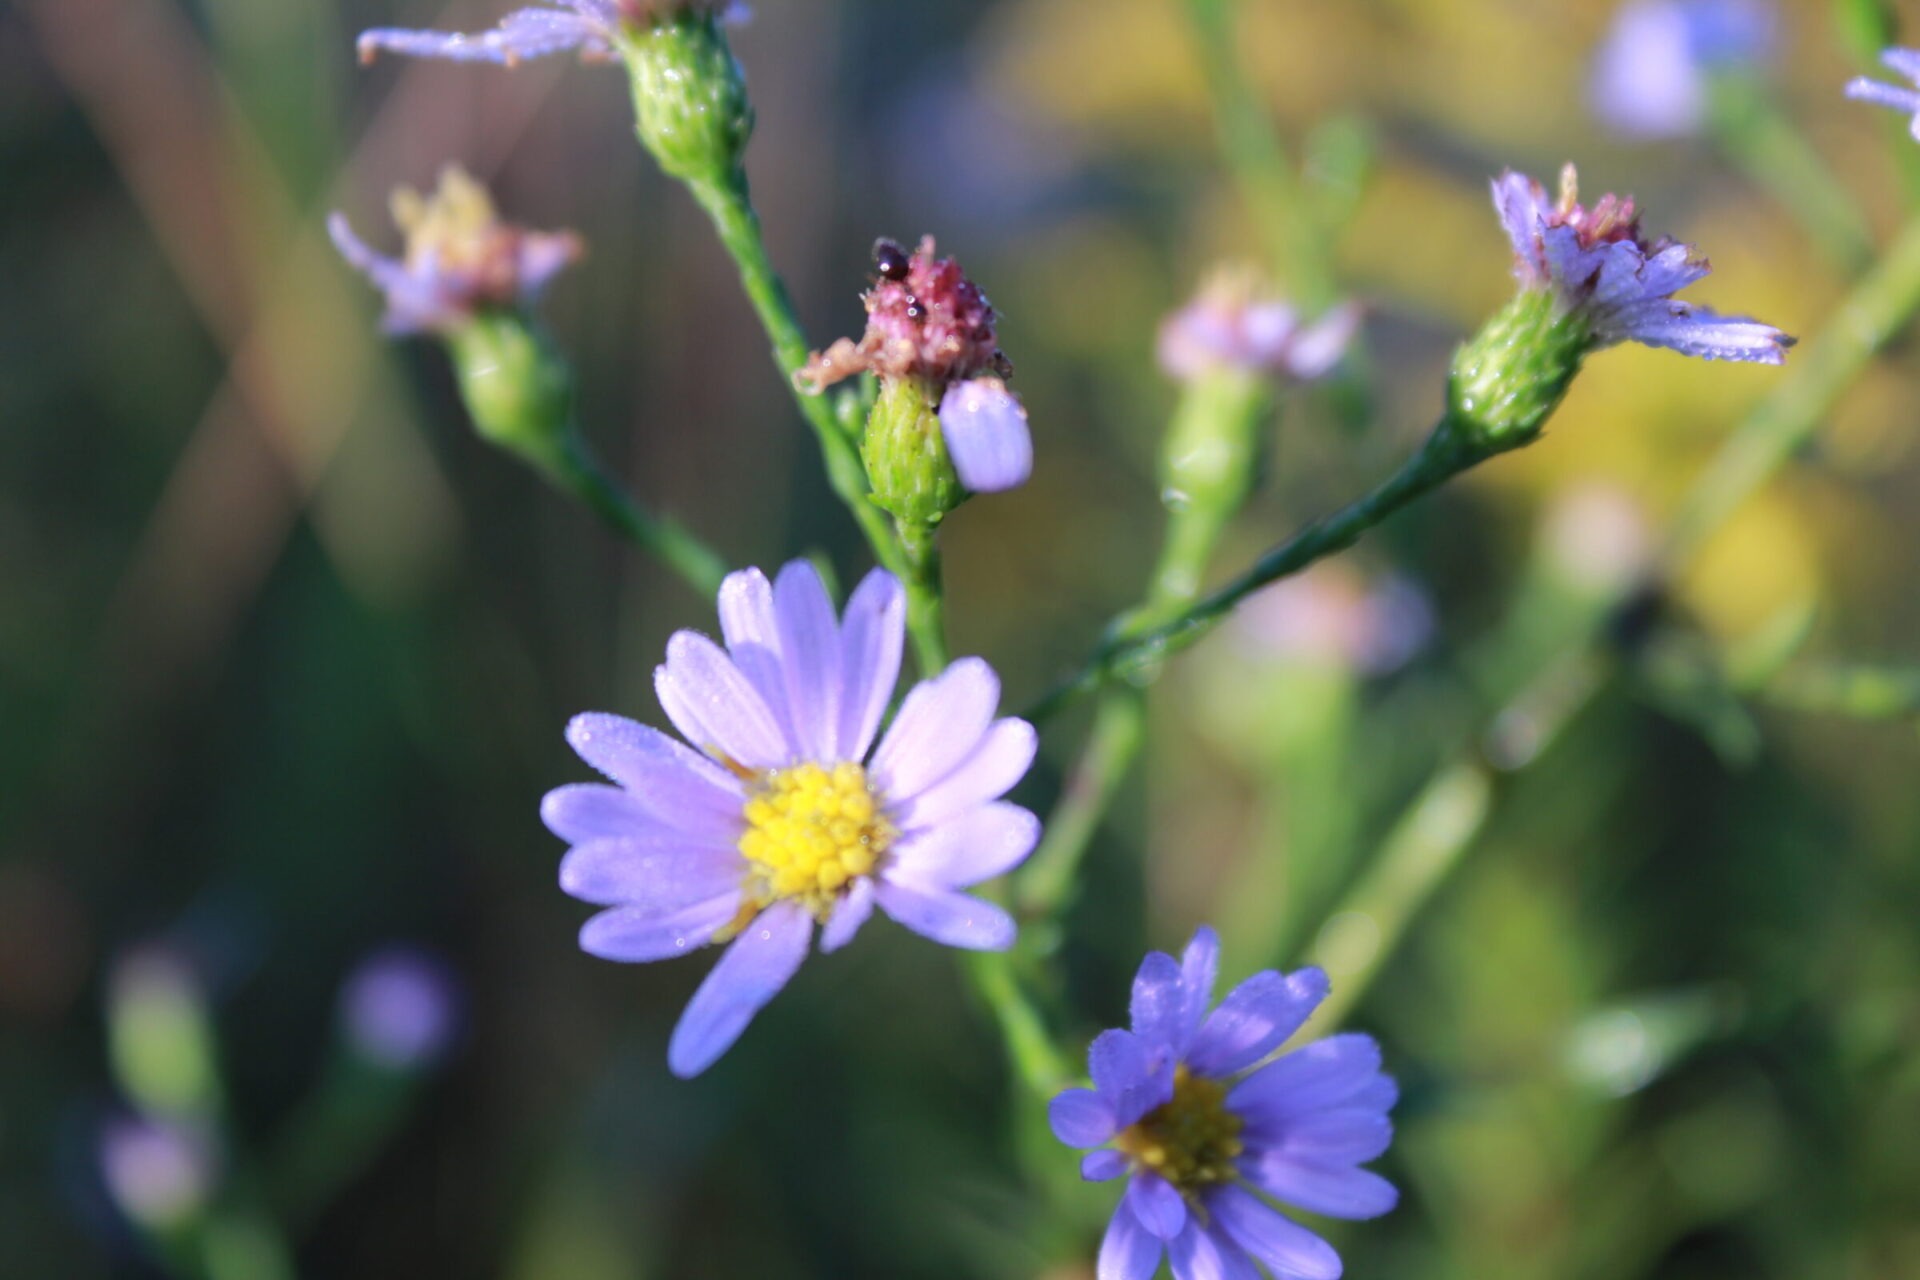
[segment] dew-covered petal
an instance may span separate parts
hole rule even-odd
[[[838,748],[838,721],[842,659],[838,624],[831,599],[816,569],[806,560],[794,560],[783,567],[774,585],[774,600],[791,725],[801,758],[830,763],[844,758]]]
[[[680,631],[669,640],[666,663],[656,669],[655,687],[663,709],[689,742],[709,754],[725,756],[750,769],[779,768],[791,762],[784,733],[763,699],[722,648],[695,632]]]
[[[1017,398],[996,379],[982,378],[952,384],[943,397],[938,414],[947,448],[956,472],[965,488],[977,493],[1003,492],[1023,485],[1032,473],[1033,453],[1026,411]]]
[[[1169,1259],[1175,1280],[1261,1280],[1252,1261],[1238,1245],[1215,1226],[1205,1228],[1196,1220],[1191,1220],[1181,1234],[1168,1243]]]
[[[569,895],[597,905],[624,905],[655,912],[672,912],[739,889],[746,868],[743,859],[732,848],[695,844],[671,835],[602,839],[576,845],[563,857],[559,870],[560,887]]]
[[[721,1056],[733,1044],[759,1010],[789,981],[805,957],[812,930],[812,918],[798,903],[781,902],[762,912],[733,942],[693,996],[671,1036],[668,1055],[670,1069],[682,1079],[697,1075]]]
[[[1305,1280],[1337,1280],[1343,1270],[1339,1256],[1326,1241],[1235,1186],[1217,1188],[1206,1201],[1215,1220],[1232,1241],[1276,1273]]]
[[[584,951],[604,959],[626,962],[648,962],[684,954],[705,945],[716,931],[733,919],[739,910],[740,894],[736,889],[706,901],[665,914],[635,907],[618,907],[596,914],[581,929],[579,944]]]
[[[1100,1146],[1112,1138],[1117,1129],[1112,1108],[1100,1094],[1091,1089],[1073,1088],[1056,1095],[1048,1104],[1048,1119],[1054,1135],[1065,1145],[1078,1149]]]
[[[472,34],[376,27],[361,34],[356,43],[361,61],[370,61],[382,52],[405,56],[506,65],[572,50],[606,52],[607,26],[581,14],[529,8],[509,13],[493,30]]]
[[[1130,1182],[1125,1197],[1128,1206],[1145,1229],[1163,1240],[1170,1240],[1181,1232],[1187,1221],[1186,1205],[1179,1193],[1167,1180],[1145,1170],[1136,1173]]]
[[[1087,1152],[1081,1162],[1081,1175],[1084,1181],[1093,1182],[1107,1181],[1125,1174],[1130,1166],[1127,1157],[1109,1147]]]
[[[1150,1050],[1177,1058],[1183,1037],[1186,994],[1180,966],[1172,957],[1161,952],[1151,952],[1145,957],[1136,974],[1130,997],[1130,1023],[1135,1036],[1150,1046]]]
[[[1132,1213],[1124,1196],[1115,1209],[1101,1244],[1097,1261],[1097,1280],[1153,1280],[1164,1252],[1164,1243],[1142,1227]]]
[[[875,569],[866,576],[849,599],[841,629],[841,700],[838,742],[843,759],[864,760],[898,679],[905,629],[905,594],[898,580],[885,570]]]
[[[694,812],[717,819],[738,819],[746,795],[737,777],[658,730],[621,717],[603,713],[584,713],[571,718],[566,729],[566,740],[588,764],[626,789],[649,811],[671,821],[682,814]]]
[[[916,883],[951,889],[963,889],[1006,873],[1026,858],[1040,838],[1040,821],[1026,809],[1006,803],[992,803],[964,812],[894,846],[893,855],[902,877]]]
[[[1396,1187],[1377,1174],[1349,1165],[1323,1165],[1270,1151],[1240,1165],[1248,1178],[1274,1197],[1309,1212],[1340,1219],[1368,1219],[1391,1211],[1399,1201]]]
[[[1182,1037],[1179,1048],[1183,1056],[1201,1026],[1212,1000],[1212,994],[1216,984],[1220,952],[1220,942],[1217,934],[1210,926],[1202,925],[1196,931],[1183,953],[1181,963],[1184,1002],[1182,1016]]]
[[[966,810],[993,801],[1011,789],[1028,772],[1037,750],[1037,735],[1030,723],[1010,716],[994,722],[979,741],[971,755],[941,779],[895,809],[896,819],[907,831],[937,826]]]
[[[1251,1123],[1268,1124],[1345,1102],[1371,1084],[1381,1064],[1380,1049],[1371,1037],[1361,1033],[1344,1033],[1301,1047],[1273,1061],[1240,1081],[1229,1094],[1227,1106]]]
[[[1285,1043],[1303,1024],[1328,993],[1328,976],[1319,968],[1306,968],[1286,976],[1270,970],[1255,974],[1235,988],[1206,1019],[1190,1048],[1189,1061],[1194,1070],[1208,1076],[1225,1076],[1244,1069]]]
[[[889,878],[881,880],[876,889],[879,906],[896,922],[936,942],[970,950],[997,951],[1011,947],[1017,933],[1013,918],[999,906],[965,894],[905,884]]]
[[[548,792],[541,804],[541,819],[551,832],[570,843],[578,843],[596,839],[657,834],[670,829],[622,788],[599,783],[567,784]]]
[[[850,942],[871,914],[875,899],[874,881],[865,875],[857,880],[835,906],[821,933],[820,949],[824,954],[836,951]]]
[[[869,774],[880,791],[896,806],[908,802],[971,756],[989,728],[1000,694],[999,679],[982,659],[969,657],[955,662],[938,676],[913,687],[874,754]]]
[[[730,657],[760,695],[780,726],[797,759],[802,750],[792,729],[772,584],[758,568],[748,568],[727,574],[717,595],[718,613],[723,637]]]
[[[1777,328],[1741,317],[1729,317],[1679,301],[1658,301],[1620,315],[1595,333],[1604,340],[1629,340],[1701,358],[1777,365],[1784,362],[1786,351],[1795,341]]]

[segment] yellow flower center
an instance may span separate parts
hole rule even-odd
[[[857,877],[871,874],[897,834],[870,790],[863,766],[844,762],[828,768],[810,763],[761,774],[759,787],[744,806],[746,826],[737,846],[748,862],[747,904],[754,912],[783,898],[798,901],[824,921],[843,888]]]
[[[1176,1069],[1173,1097],[1119,1134],[1115,1141],[1116,1147],[1184,1192],[1231,1180],[1235,1175],[1234,1161],[1245,1150],[1239,1136],[1244,1121],[1224,1106],[1229,1087],[1225,1082],[1192,1075],[1183,1064]]]

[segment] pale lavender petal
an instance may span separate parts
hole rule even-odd
[[[408,335],[439,329],[464,315],[464,304],[451,293],[442,274],[431,270],[415,273],[402,260],[379,255],[357,237],[343,215],[336,212],[329,216],[328,229],[335,246],[349,265],[369,278],[383,296],[386,306],[381,328],[390,335]]]
[[[631,962],[655,961],[684,954],[705,945],[715,932],[734,918],[741,904],[738,889],[664,915],[641,908],[621,907],[601,912],[586,922],[580,933],[579,946],[588,953],[609,960]]]
[[[951,385],[942,399],[939,416],[948,452],[963,486],[977,493],[1003,492],[1023,485],[1032,473],[1033,453],[1026,411],[1017,398],[994,379],[976,379]]]
[[[523,9],[507,15],[493,31],[469,34],[378,27],[360,34],[356,46],[361,61],[370,61],[381,52],[405,56],[506,65],[576,49],[598,52],[606,49],[607,26],[583,16],[544,9]]]
[[[904,804],[896,804],[896,818],[906,831],[939,825],[965,810],[993,801],[1011,789],[1027,772],[1037,751],[1037,734],[1028,722],[1010,717],[993,722],[969,758],[938,781]]]
[[[811,562],[797,559],[782,567],[774,586],[774,600],[791,722],[797,748],[803,758],[822,763],[845,760],[838,747],[841,659],[839,629],[831,599]]]
[[[1079,1149],[1099,1146],[1112,1138],[1117,1130],[1114,1113],[1109,1103],[1098,1092],[1076,1087],[1056,1095],[1048,1104],[1048,1117],[1053,1133],[1063,1144]]]
[[[1342,1103],[1370,1084],[1380,1067],[1380,1049],[1369,1035],[1345,1032],[1304,1046],[1275,1060],[1239,1082],[1228,1096],[1228,1107],[1252,1123],[1271,1123]]]
[[[1296,379],[1306,381],[1317,379],[1332,370],[1345,354],[1360,326],[1363,312],[1358,305],[1349,303],[1331,309],[1312,324],[1296,334],[1286,350],[1286,369]]]
[[[1175,1064],[1163,1058],[1157,1059],[1137,1037],[1125,1030],[1111,1029],[1096,1037],[1089,1049],[1089,1072],[1099,1093],[1113,1110],[1117,1127],[1125,1128],[1171,1098]]]
[[[1364,1219],[1377,1217],[1391,1211],[1398,1203],[1398,1190],[1385,1179],[1369,1171],[1345,1165],[1321,1165],[1271,1151],[1241,1165],[1250,1180],[1277,1199],[1312,1213],[1340,1219]]]
[[[1133,1034],[1150,1046],[1150,1052],[1164,1053],[1178,1060],[1183,1039],[1186,993],[1179,964],[1163,952],[1151,952],[1145,957],[1136,974],[1130,998],[1130,1020]]]
[[[1321,1238],[1235,1186],[1217,1188],[1206,1200],[1216,1222],[1235,1243],[1277,1274],[1308,1280],[1338,1280],[1343,1270],[1338,1254]]]
[[[1772,326],[1739,317],[1728,317],[1681,302],[1666,302],[1640,313],[1621,316],[1616,331],[1598,336],[1632,340],[1650,346],[1671,349],[1687,355],[1712,359],[1780,365],[1794,340]]]
[[[1168,1244],[1169,1259],[1175,1280],[1259,1280],[1259,1273],[1243,1250],[1216,1227],[1203,1227],[1197,1219],[1189,1222],[1185,1230]]]
[[[875,569],[866,576],[849,600],[841,628],[842,669],[841,678],[842,697],[838,741],[845,760],[864,760],[898,679],[905,628],[905,594],[898,580],[885,570]]]
[[[597,905],[626,905],[656,913],[676,911],[739,889],[746,870],[745,862],[734,848],[695,844],[675,835],[663,837],[602,839],[576,845],[562,859],[558,875],[562,890],[572,896]]]
[[[1153,1280],[1164,1252],[1164,1243],[1144,1229],[1134,1217],[1124,1197],[1112,1215],[1098,1254],[1096,1280]]]
[[[1179,1049],[1183,1057],[1206,1016],[1217,979],[1220,945],[1217,934],[1211,927],[1203,925],[1197,929],[1184,952],[1181,963],[1184,1001]]]
[[[680,1078],[689,1078],[705,1070],[733,1044],[759,1010],[791,979],[805,957],[812,931],[812,917],[796,903],[781,902],[762,912],[733,942],[693,996],[671,1036],[668,1054],[669,1068]]]
[[[1165,1179],[1144,1169],[1133,1176],[1125,1194],[1125,1203],[1146,1230],[1164,1240],[1169,1240],[1180,1233],[1187,1220],[1186,1206],[1178,1191]]]
[[[1007,803],[991,803],[959,815],[894,846],[893,855],[899,876],[912,883],[948,889],[963,889],[1006,873],[1027,858],[1040,836],[1040,821],[1029,811]]]
[[[1920,81],[1920,51],[1899,47],[1891,47],[1881,51],[1880,60],[1883,65],[1910,80]]]
[[[1543,189],[1526,175],[1508,171],[1492,182],[1492,194],[1496,211],[1509,238],[1515,257],[1515,272],[1522,284],[1531,286],[1544,283],[1545,264],[1539,250],[1539,233],[1549,209]]]
[[[1858,77],[1848,82],[1844,94],[1850,99],[1893,109],[1906,114],[1920,113],[1920,93],[1912,89],[1890,85],[1864,77]]]
[[[1017,933],[1014,921],[1002,908],[969,895],[906,885],[890,879],[882,879],[875,891],[880,907],[894,920],[917,933],[942,944],[971,950],[998,951],[1011,947]]]
[[[627,789],[649,811],[669,819],[691,810],[716,819],[738,821],[746,794],[739,778],[656,729],[607,713],[584,713],[571,718],[565,738],[586,763]]]
[[[1566,293],[1577,293],[1588,285],[1605,260],[1605,246],[1589,249],[1581,247],[1578,234],[1573,228],[1561,225],[1542,229],[1540,240],[1547,274],[1555,285]]]
[[[1674,244],[1648,257],[1641,269],[1640,286],[1646,293],[1656,295],[1669,295],[1706,277],[1711,272],[1708,263],[1695,255],[1688,245]]]
[[[869,772],[878,790],[897,806],[909,801],[928,786],[944,777],[976,749],[988,728],[999,699],[999,681],[990,667],[979,658],[962,658],[933,679],[912,688],[874,755]]]
[[[864,876],[856,880],[836,906],[821,932],[820,949],[824,954],[836,951],[850,942],[871,914],[875,900],[874,881]]]
[[[1319,968],[1307,968],[1286,976],[1270,970],[1255,974],[1233,990],[1204,1023],[1189,1051],[1189,1066],[1202,1075],[1221,1077],[1240,1071],[1276,1049],[1295,1033],[1329,992],[1327,975]]]
[[[1093,1182],[1107,1181],[1125,1174],[1129,1167],[1129,1160],[1118,1151],[1104,1148],[1088,1152],[1083,1158],[1081,1164],[1081,1175],[1084,1181]],[[1056,1135],[1060,1131],[1056,1125]]]
[[[572,844],[600,838],[644,835],[670,829],[627,792],[617,787],[596,783],[564,785],[547,793],[541,804],[541,820],[554,834]]]
[[[779,724],[797,758],[803,749],[792,729],[772,585],[758,568],[750,568],[733,572],[724,579],[718,594],[718,612],[724,641],[735,664],[756,689]]]
[[[1283,1124],[1276,1154],[1318,1165],[1356,1165],[1375,1159],[1387,1150],[1393,1135],[1393,1124],[1383,1109],[1355,1105],[1313,1112],[1293,1118]]]
[[[656,669],[655,688],[663,709],[689,742],[709,754],[724,757],[751,769],[777,768],[792,763],[781,728],[757,691],[721,648],[696,632],[680,631],[669,640],[666,663]]]

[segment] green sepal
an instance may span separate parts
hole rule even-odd
[[[624,29],[616,44],[629,72],[638,138],[668,175],[688,183],[722,185],[735,181],[755,122],[742,68],[734,56],[715,12],[691,5],[677,13],[633,23]]]
[[[883,377],[861,441],[861,455],[867,471],[872,501],[904,523],[932,527],[968,496],[951,462],[938,414],[939,389],[919,377]]]
[[[1448,399],[1451,429],[1483,456],[1531,444],[1564,396],[1594,343],[1590,328],[1578,311],[1563,311],[1552,290],[1524,290],[1456,352],[1450,373]]]

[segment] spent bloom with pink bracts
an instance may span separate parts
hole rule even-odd
[[[1513,246],[1515,275],[1523,289],[1552,292],[1560,314],[1579,319],[1595,348],[1630,341],[1709,359],[1779,364],[1794,340],[1775,327],[1743,318],[1725,316],[1672,298],[1672,294],[1710,274],[1710,265],[1689,246],[1664,238],[1651,242],[1642,235],[1634,200],[1607,194],[1590,207],[1579,204],[1576,169],[1570,164],[1563,168],[1558,199],[1551,199],[1540,183],[1510,170],[1492,183],[1493,202]]]
[[[865,372],[887,380],[912,380],[924,386],[928,402],[935,405],[954,469],[964,486],[976,492],[996,492],[1020,486],[1031,474],[1032,448],[1025,409],[1003,381],[1011,375],[1011,364],[996,342],[997,313],[979,286],[968,278],[955,259],[938,257],[933,237],[927,236],[911,254],[891,239],[875,242],[876,281],[862,296],[869,320],[861,339],[840,338],[825,351],[814,353],[795,379],[813,393]]]
[[[1865,77],[1857,77],[1848,83],[1845,91],[1847,97],[1900,111],[1911,116],[1910,131],[1920,141],[1920,50],[1894,47],[1883,50],[1880,60],[1888,69],[1912,82],[1917,87],[1911,88],[1891,85]]]
[[[357,49],[362,62],[370,62],[383,53],[466,62],[487,62],[512,67],[520,62],[566,52],[577,52],[584,60],[605,61],[613,58],[622,25],[642,26],[685,11],[715,12],[724,22],[744,22],[748,11],[742,3],[703,4],[685,0],[548,0],[544,5],[512,11],[489,31],[472,34],[393,28],[373,28],[359,35]]]
[[[586,922],[580,944],[591,954],[618,961],[664,960],[719,941],[731,944],[691,1000],[671,1038],[668,1065],[680,1077],[694,1076],[720,1057],[802,963],[817,924],[823,952],[848,944],[876,906],[907,928],[946,945],[993,951],[1012,945],[1015,923],[1001,908],[961,891],[1012,869],[1031,852],[1041,829],[1033,814],[998,799],[1025,774],[1034,757],[1036,733],[1020,719],[998,718],[999,680],[983,660],[965,658],[910,691],[883,736],[878,731],[899,671],[905,624],[904,592],[892,575],[876,569],[855,590],[840,619],[812,565],[794,560],[771,583],[754,568],[729,575],[718,594],[724,647],[690,630],[672,636],[655,682],[662,708],[692,748],[652,728],[606,713],[577,716],[566,732],[576,752],[615,783],[565,786],[547,795],[541,813],[549,828],[572,845],[559,870],[564,891],[608,909]]]
[[[501,221],[484,187],[456,166],[443,171],[437,191],[429,197],[404,187],[392,195],[392,216],[407,238],[403,257],[391,258],[376,253],[356,236],[344,216],[336,212],[329,220],[329,232],[342,256],[380,289],[388,303],[383,328],[395,334],[448,331],[485,309],[530,307],[559,272],[583,256],[583,241],[571,231],[544,232],[525,229]]]
[[[1159,331],[1157,353],[1162,369],[1176,379],[1190,380],[1221,369],[1276,376],[1304,382],[1326,375],[1341,359],[1359,327],[1362,311],[1352,303],[1337,305],[1311,323],[1304,323],[1295,309],[1285,301],[1264,295],[1253,278],[1243,273],[1222,273],[1207,283],[1191,303],[1165,320]]]

